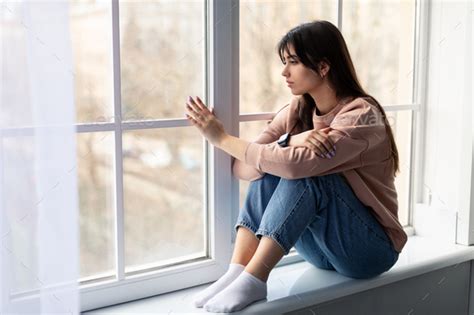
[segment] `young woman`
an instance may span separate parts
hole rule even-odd
[[[278,42],[278,52],[284,66],[282,73],[294,97],[280,109],[255,142],[249,142],[226,133],[222,124],[198,97],[188,99],[186,117],[210,143],[233,156],[233,173],[239,178],[251,181],[245,203],[240,211],[235,227],[237,234],[233,256],[226,274],[194,298],[194,305],[212,312],[230,312],[239,310],[256,301],[266,298],[267,292],[266,282],[273,267],[293,246],[304,259],[317,267],[335,271],[352,278],[369,278],[389,270],[395,263],[407,240],[407,236],[398,220],[398,204],[394,179],[399,169],[398,150],[385,112],[378,102],[364,91],[358,80],[345,42],[337,27],[326,21],[315,21],[294,27]]]

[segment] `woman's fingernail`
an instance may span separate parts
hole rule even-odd
[[[333,158],[332,157],[329,153],[325,155],[327,156],[325,157],[329,158]]]
[[[333,151],[330,153],[332,158],[333,157],[335,156],[335,152]]]
[[[190,96],[188,96],[188,101],[192,102],[190,101],[192,101],[192,97]]]

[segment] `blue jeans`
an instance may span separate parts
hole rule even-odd
[[[265,173],[263,177],[250,183],[244,205],[240,210],[235,228],[236,232],[241,225],[254,233],[259,240],[264,235],[273,239],[283,250],[286,256],[293,246],[301,257],[318,268],[334,270],[348,277],[362,279],[376,276],[390,269],[397,262],[399,253],[395,251],[391,241],[372,213],[372,209],[361,203],[342,174],[337,173],[291,180]]]

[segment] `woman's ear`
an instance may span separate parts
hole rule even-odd
[[[329,72],[330,68],[329,64],[324,61],[321,61],[319,64],[319,72],[321,77],[324,78],[327,74]]]

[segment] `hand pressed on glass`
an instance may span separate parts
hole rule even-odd
[[[330,139],[327,133],[317,130],[309,130],[304,132],[291,136],[289,143],[290,146],[295,146],[306,147],[312,150],[319,156],[323,158],[325,157],[332,158],[335,154],[336,147],[335,146]]]
[[[226,133],[222,123],[217,118],[214,114],[214,109],[209,110],[198,96],[195,100],[189,95],[186,105],[186,110],[189,112],[185,114],[189,121],[190,120],[192,124],[198,128],[203,137],[205,137],[213,146],[218,146],[222,140],[226,135]]]

